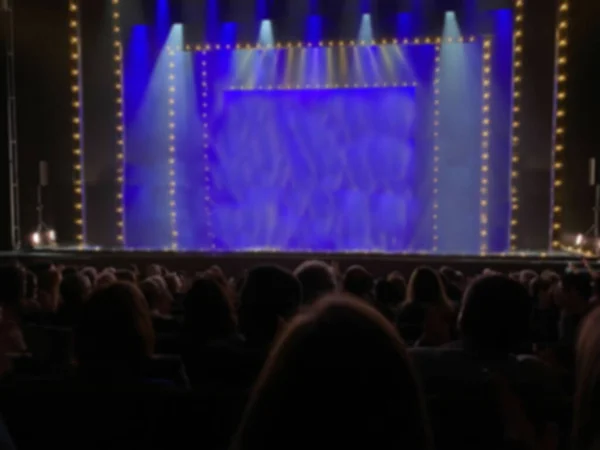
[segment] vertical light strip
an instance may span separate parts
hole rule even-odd
[[[490,143],[491,113],[490,115],[491,103],[491,61],[492,43],[491,39],[486,38],[483,42],[482,63],[482,111],[481,154],[480,206],[480,253],[483,255],[487,254],[489,247],[489,169],[490,155],[489,151]]]
[[[176,169],[175,165],[176,159],[176,75],[176,48],[167,47],[169,65],[168,82],[169,86],[168,88],[169,96],[168,100],[169,106],[169,157],[168,161],[169,175],[169,197],[170,215],[171,237],[171,250],[178,250],[177,206],[176,203]]]
[[[560,249],[560,237],[562,226],[562,199],[564,159],[566,128],[566,103],[567,95],[566,88],[567,78],[569,15],[569,0],[561,0],[558,9],[558,22],[556,33],[555,92],[555,106],[553,156],[553,181],[551,223],[551,239],[552,249]]]
[[[123,55],[121,21],[120,0],[112,0],[113,43],[114,55],[114,68],[116,123],[116,141],[117,145],[116,152],[116,186],[117,240],[120,246],[125,246],[125,224],[124,201],[125,155],[125,141],[124,118],[123,107],[124,109],[123,94]]]
[[[81,52],[81,46],[79,0],[69,0],[69,20],[70,66],[72,104],[73,112],[72,117],[73,139],[73,183],[75,203],[74,208],[75,213],[74,220],[76,228],[76,243],[81,250],[84,246],[86,241],[85,214],[84,155],[84,134],[82,101]]]
[[[519,191],[519,172],[521,159],[520,131],[520,126],[522,95],[521,89],[522,85],[524,18],[524,0],[515,0],[514,23],[513,48],[513,75],[512,138],[511,188],[511,204],[510,251],[517,251],[517,246],[520,204]]]
[[[210,241],[210,246],[212,250],[216,249],[212,218],[212,204],[210,169],[210,165],[209,154],[210,144],[208,112],[208,75],[207,58],[209,54],[206,50],[210,50],[210,46],[201,53],[201,81],[202,85],[201,94],[201,108],[203,132],[203,157],[205,184],[205,211],[208,234]]]
[[[438,194],[439,172],[440,150],[439,130],[440,128],[440,91],[441,69],[441,45],[435,45],[435,64],[434,87],[434,140],[433,177],[433,215],[432,219],[433,225],[433,242],[432,251],[437,252],[439,248],[438,218],[439,214]]]

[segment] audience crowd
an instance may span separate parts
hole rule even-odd
[[[600,297],[600,279],[589,269],[568,268],[564,273],[530,271],[503,274],[488,270],[471,278],[450,267],[416,269],[407,279],[397,271],[377,280],[364,266],[353,266],[342,272],[336,264],[307,260],[292,273],[277,266],[254,267],[235,279],[216,266],[195,274],[174,273],[161,266],[114,268],[6,265],[0,268],[0,449],[55,448],[193,448],[251,450],[349,449],[557,449],[600,450],[600,309],[594,308]]]

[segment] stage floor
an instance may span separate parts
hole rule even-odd
[[[418,266],[427,265],[434,267],[449,266],[468,274],[478,273],[486,268],[506,272],[530,268],[537,271],[550,269],[561,272],[571,263],[579,263],[583,257],[577,253],[562,251],[555,252],[523,251],[509,253],[478,255],[408,253],[404,254],[372,253],[291,253],[266,251],[227,253],[123,250],[98,248],[81,250],[73,247],[39,249],[28,251],[0,252],[0,262],[19,261],[26,265],[51,262],[64,265],[126,268],[133,264],[142,267],[152,264],[162,264],[171,270],[192,271],[201,271],[213,265],[219,265],[229,274],[233,275],[242,273],[250,267],[266,264],[275,264],[292,269],[304,261],[315,259],[336,262],[342,269],[359,263],[378,276],[397,270],[407,274]]]

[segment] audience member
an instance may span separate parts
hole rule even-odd
[[[583,322],[577,343],[576,360],[576,386],[574,398],[572,437],[572,450],[596,450],[600,448],[600,309],[596,307]]]
[[[426,346],[437,346],[447,343],[451,338],[455,315],[454,310],[445,292],[443,283],[439,274],[433,269],[426,267],[420,267],[413,272],[408,285],[407,297],[398,314],[397,321],[398,329],[402,337],[410,342],[419,341],[419,345]]]
[[[151,314],[154,330],[158,333],[171,333],[179,330],[179,325],[171,315],[171,310],[173,303],[173,299],[167,289],[166,284],[162,276],[155,275],[145,280],[140,284],[140,288],[145,298]]]
[[[61,280],[60,291],[62,302],[61,306],[58,312],[58,317],[57,324],[68,327],[72,327],[78,324],[84,304],[91,292],[91,285],[89,279],[81,273],[76,272],[66,276]]]
[[[355,265],[348,268],[345,273],[343,279],[343,290],[348,293],[367,301],[372,301],[374,297],[374,278],[363,266]]]
[[[404,345],[391,325],[378,313],[365,303],[342,297],[329,297],[319,302],[311,309],[296,318],[275,346],[258,380],[233,446],[237,450],[302,449],[362,448],[377,449],[407,448],[415,450],[432,448],[432,442],[422,394]]]
[[[488,358],[503,358],[512,353],[518,353],[523,349],[523,345],[529,340],[529,324],[532,308],[532,302],[525,287],[501,275],[479,277],[466,291],[459,317],[459,327],[463,348],[473,355]]]
[[[268,350],[274,338],[284,325],[296,312],[302,300],[302,290],[300,282],[289,272],[277,266],[263,266],[252,269],[248,273],[240,297],[239,319],[240,329],[250,347]]]
[[[117,270],[115,273],[116,280],[126,282],[133,283],[133,284],[137,283],[137,278],[135,273],[129,270],[121,269],[122,270]]]
[[[314,302],[324,295],[334,292],[336,289],[336,282],[335,275],[331,266],[321,261],[307,261],[298,266],[294,273],[302,285],[303,295],[303,302],[308,305]]]
[[[131,284],[119,282],[106,287],[100,287],[84,305],[80,321],[75,333],[75,352],[80,376],[86,381],[104,384],[126,384],[143,382],[146,375],[146,366],[154,351],[155,338],[149,309],[140,290]]]

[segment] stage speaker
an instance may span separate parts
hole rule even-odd
[[[48,165],[46,161],[40,161],[39,164],[39,185],[42,187],[47,187],[48,185]]]
[[[589,163],[589,182],[592,187],[596,185],[597,183],[597,165],[596,158],[590,158]]]

